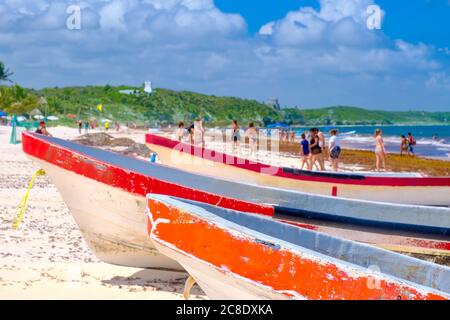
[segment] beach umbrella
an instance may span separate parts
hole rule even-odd
[[[40,115],[35,115],[33,118],[37,120],[40,120],[44,119],[44,116]]]
[[[25,122],[27,119],[23,116],[19,116],[16,118],[18,122]]]
[[[101,122],[103,123],[110,122],[110,123],[114,121],[107,119],[102,119]]]
[[[3,111],[0,111],[0,117],[6,117],[7,115],[7,113]]]
[[[59,120],[59,118],[55,116],[51,116],[47,117],[47,120],[51,121],[55,121]]]

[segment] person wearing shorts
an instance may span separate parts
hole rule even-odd
[[[330,157],[330,161],[332,166],[333,171],[337,172],[339,169],[339,158],[341,153],[341,149],[339,139],[337,136],[338,132],[336,129],[332,129],[331,131],[330,129],[330,137],[328,149]]]
[[[306,163],[307,170],[312,170],[311,157],[310,146],[305,134],[304,132],[301,136],[300,156],[301,156],[301,171],[304,167]]]

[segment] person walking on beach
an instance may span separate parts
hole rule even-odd
[[[253,122],[251,122],[250,124],[249,122],[249,127],[245,133],[245,137],[249,139],[250,155],[250,156],[255,155],[257,155],[258,143],[258,133],[255,127]]]
[[[322,148],[319,143],[320,143],[320,140],[317,134],[317,133],[316,129],[311,129],[310,132],[311,141],[310,139],[311,160],[311,170],[313,165],[317,162],[319,163],[320,170],[324,172],[323,163],[323,153]]]
[[[307,141],[305,133],[302,133],[301,138],[300,154],[301,158],[301,168],[299,169],[303,170],[304,166],[306,165],[307,170],[312,170],[311,157],[310,146],[308,141]]]
[[[79,135],[83,134],[82,133],[82,128],[83,124],[82,120],[78,120],[77,122],[78,126]]]
[[[416,144],[416,141],[413,135],[409,132],[408,135],[408,155],[413,156],[415,155],[414,148]]]
[[[231,125],[232,129],[232,135],[231,139],[233,148],[233,153],[236,151],[239,146],[240,140],[240,128],[237,120],[233,120]]]
[[[86,121],[84,123],[84,127],[85,133],[86,135],[89,131],[90,125],[88,121]]]
[[[110,126],[109,122],[105,122],[104,126],[106,131],[108,131]]]
[[[290,132],[290,142],[294,143],[295,141],[295,133],[293,129],[291,129]]]
[[[314,131],[319,141],[319,144],[318,144],[321,149],[321,152],[318,157],[318,161],[320,168],[321,171],[325,171],[325,158],[328,150],[327,149],[325,138],[323,132],[322,132],[317,128],[315,128]]]
[[[47,136],[52,136],[48,131],[46,127],[46,123],[43,121],[42,120],[39,124],[39,126],[35,132],[35,133],[40,134]]]
[[[201,119],[197,119],[194,123],[194,145],[199,146],[199,145],[203,147],[204,149],[205,144],[204,135],[205,131],[202,124],[202,120]]]
[[[335,129],[331,129],[330,132],[331,137],[330,137],[328,149],[330,157],[330,159],[333,171],[337,172],[339,168],[339,159],[341,152],[340,142],[338,136],[337,137],[338,131]]]
[[[178,129],[176,131],[176,137],[179,142],[182,142],[184,138],[185,134],[185,126],[184,122],[179,122],[178,127]]]
[[[120,130],[120,123],[116,121],[115,124],[116,133],[117,132],[121,131]]]
[[[376,129],[375,134],[375,142],[376,148],[375,146],[376,164],[376,168],[377,172],[380,172],[380,164],[381,164],[385,172],[386,170],[386,154],[384,142],[382,137],[382,133],[381,129]]]
[[[402,157],[404,153],[408,153],[408,142],[404,134],[403,136],[402,134],[401,139],[401,147],[400,154]]]
[[[188,129],[189,136],[189,140],[190,144],[194,145],[194,132],[195,126],[193,123]]]

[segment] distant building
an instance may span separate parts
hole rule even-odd
[[[149,95],[153,94],[152,83],[151,81],[147,81],[145,82],[144,83],[144,87],[143,92],[144,92]],[[119,91],[121,94],[132,95],[137,95],[142,94],[142,91],[138,90],[121,90]]]
[[[266,105],[271,107],[276,110],[281,110],[281,106],[280,106],[278,98],[269,98],[266,103]]]
[[[150,81],[146,81],[144,84],[144,92],[145,92],[150,95],[153,93],[152,84],[152,82]]]
[[[136,94],[136,90],[121,90],[119,91],[121,94],[132,95]]]

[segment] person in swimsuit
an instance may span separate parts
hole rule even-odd
[[[381,129],[377,129],[375,132],[375,142],[376,148],[375,146],[376,164],[376,169],[379,173],[380,169],[380,163],[383,167],[384,171],[386,171],[386,154],[384,142],[382,137],[382,133]]]
[[[39,126],[35,132],[35,133],[40,134],[47,136],[52,136],[48,131],[46,128],[46,125],[44,121],[41,121],[39,124]]]
[[[402,156],[403,154],[408,152],[408,143],[406,138],[405,135],[402,135],[401,138],[401,146],[400,155]]]
[[[194,139],[194,145],[203,147],[204,149],[205,144],[204,135],[205,131],[202,125],[202,121],[201,119],[197,119],[194,123],[194,135],[193,133]]]
[[[321,172],[325,170],[325,157],[327,153],[328,150],[327,149],[325,138],[323,132],[322,132],[317,128],[315,128],[315,133],[319,140],[319,144],[318,144],[321,149],[322,153],[321,151],[319,158],[318,156],[318,161],[320,168]]]
[[[291,143],[295,142],[295,134],[294,130],[291,129],[290,134],[290,142],[293,142]]]
[[[185,126],[183,122],[180,122],[178,125],[178,129],[176,131],[176,137],[179,142],[182,142],[184,138],[185,134]]]
[[[318,137],[315,129],[311,129],[310,131],[310,135],[311,139],[310,140],[311,160],[311,170],[313,165],[317,162],[319,162],[319,166],[321,171],[325,171],[321,165],[321,161],[323,158],[322,149],[319,144],[319,137]]]
[[[306,163],[306,166],[307,170],[312,170],[311,157],[309,142],[307,141],[305,133],[304,132],[301,136],[300,156],[301,156],[301,169],[302,171]]]
[[[232,123],[232,141],[233,151],[234,153],[239,146],[240,140],[240,128],[237,120],[233,120]]]
[[[407,138],[408,146],[408,155],[413,156],[415,155],[414,148],[415,144],[416,146],[416,141],[412,134],[410,133],[408,133],[408,140]]]
[[[249,127],[246,132],[245,135],[249,140],[250,153],[250,157],[251,155],[255,155],[257,154],[258,144],[258,132],[255,127],[253,122],[251,122],[250,124],[249,122]]]

